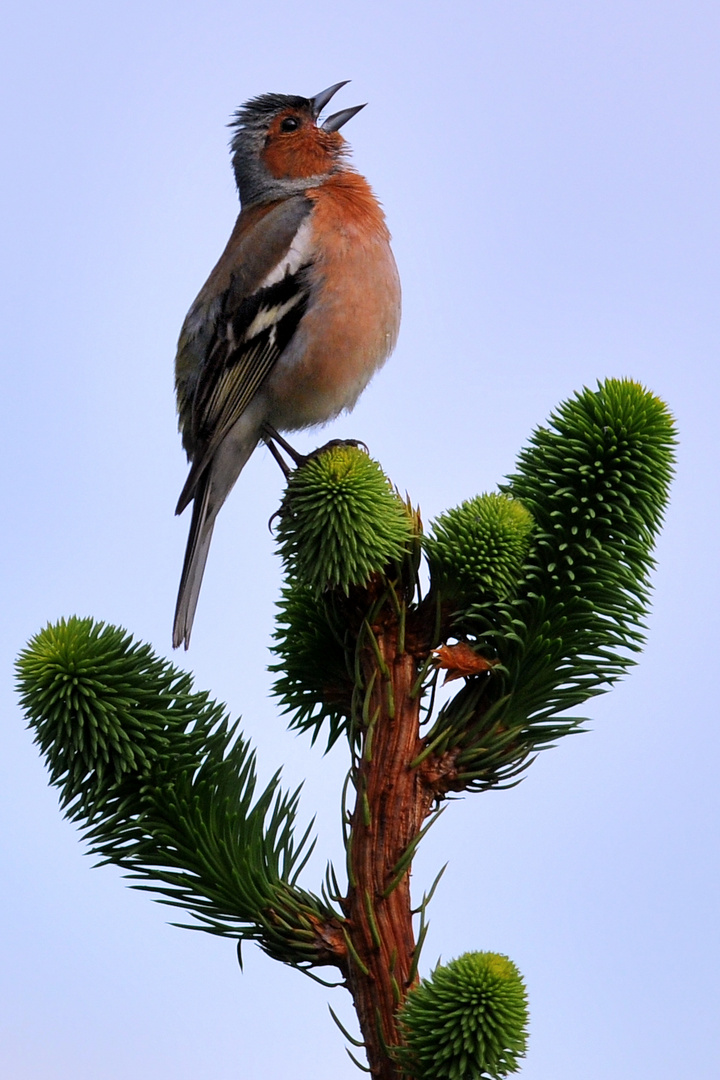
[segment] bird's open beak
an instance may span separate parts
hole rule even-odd
[[[325,120],[321,126],[323,131],[336,132],[366,105],[365,104],[345,109],[333,114]],[[336,93],[351,80],[345,80],[331,86],[310,99],[313,115],[317,119],[322,110]]]

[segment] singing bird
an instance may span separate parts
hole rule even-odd
[[[281,434],[323,424],[353,407],[369,380],[394,349],[400,323],[400,284],[384,214],[367,181],[347,163],[347,143],[339,131],[364,105],[343,109],[319,123],[319,115],[347,79],[310,98],[269,93],[256,97],[237,110],[233,120],[232,163],[242,208],[225,250],[186,316],[178,342],[175,377],[180,432],[191,466],[175,512],[179,514],[193,501],[192,517],[175,615],[172,646],[188,645],[216,515],[260,439],[281,459],[274,442],[291,451]]]

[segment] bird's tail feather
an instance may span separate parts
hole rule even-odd
[[[200,474],[192,487],[193,511],[177,602],[173,630],[173,648],[183,645],[188,648],[194,618],[216,517],[219,510],[258,443],[260,424],[255,417],[249,416],[245,431],[236,431],[233,439],[226,438],[220,445],[211,464]],[[189,488],[189,481],[184,488],[181,503]]]
[[[176,607],[173,630],[173,647],[178,648],[182,643],[187,650],[213,531],[215,514],[208,522],[209,500],[211,486],[209,471],[196,490],[193,506],[193,511]]]

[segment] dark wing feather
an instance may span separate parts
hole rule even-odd
[[[242,301],[237,311],[223,314],[219,322],[217,337],[211,348],[194,397],[192,420],[195,436],[202,443],[220,441],[246,407],[291,339],[306,308],[309,290],[306,266],[268,287],[262,288]]]
[[[203,448],[196,443],[193,415],[201,415],[194,405],[200,380],[207,384],[208,375],[204,375],[212,352],[223,344],[227,350],[227,320],[232,315],[242,315],[245,298],[253,299],[270,275],[276,276],[284,261],[288,259],[290,273],[299,269],[298,252],[293,249],[301,228],[312,210],[312,202],[298,194],[270,207],[251,207],[241,212],[223,254],[189,310],[180,333],[175,364],[175,381],[180,427],[184,447],[192,461]],[[239,334],[234,334],[235,345],[241,344]]]
[[[248,406],[290,341],[306,309],[309,294],[308,271],[310,263],[293,273],[243,299],[236,310],[232,310],[232,284],[225,295],[223,306],[194,395],[191,420],[194,444],[197,448],[192,467],[178,504],[177,513],[181,512],[193,496],[198,480],[211,461],[219,445]]]

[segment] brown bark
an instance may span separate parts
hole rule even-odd
[[[372,1075],[379,1080],[398,1080],[402,1073],[385,1048],[401,1043],[394,1014],[414,980],[414,935],[410,903],[409,868],[392,889],[397,865],[420,830],[433,804],[434,792],[422,768],[409,768],[423,747],[419,733],[420,695],[410,696],[418,674],[418,663],[408,652],[399,653],[396,625],[373,626],[382,663],[370,647],[363,651],[363,673],[366,686],[371,686],[368,715],[374,720],[363,738],[363,751],[355,778],[357,798],[351,821],[350,886],[346,902],[347,930],[351,945],[348,958],[348,985],[354,999]]]

